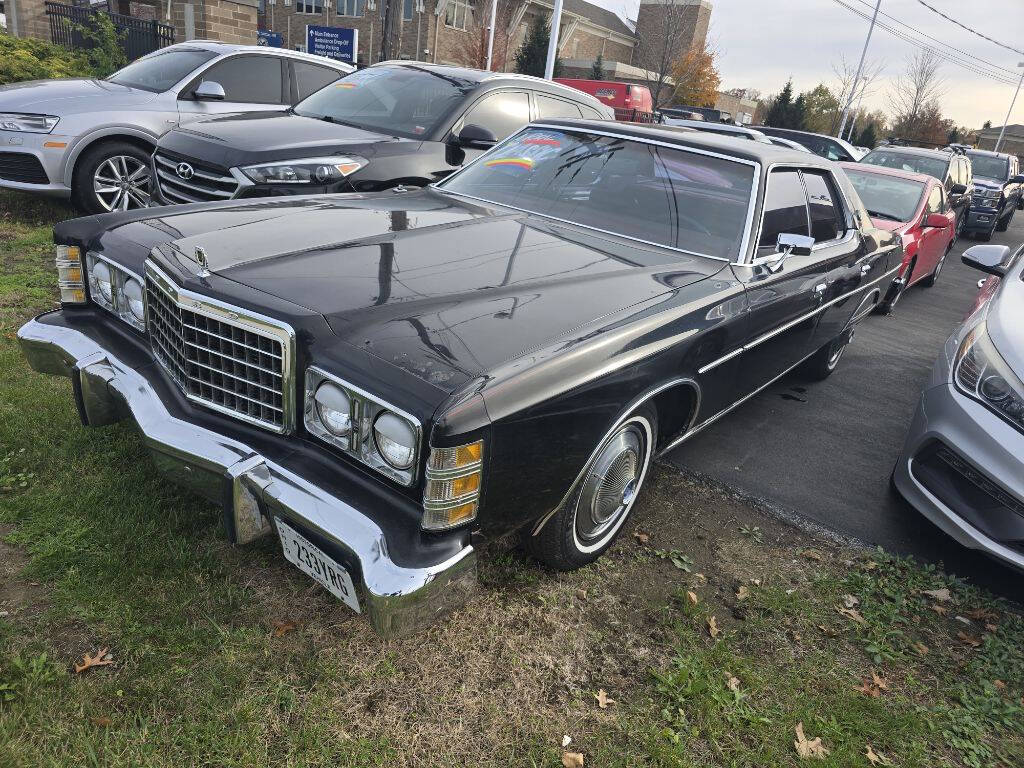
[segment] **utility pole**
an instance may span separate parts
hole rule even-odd
[[[563,0],[554,0],[554,6],[551,18],[549,44],[546,61],[544,78],[550,80],[553,78],[554,68],[557,55]]]
[[[1024,82],[1024,71],[1022,75],[1017,87],[1005,120],[996,143],[994,151],[999,152],[1004,138],[1006,127],[1009,122],[1010,118],[1022,85]],[[1017,67],[1024,67],[1024,62],[1020,62]]]
[[[393,32],[395,14],[392,7],[401,0],[382,0],[382,7],[383,17],[381,25],[381,37],[379,61],[386,61],[392,58],[391,51]]]
[[[836,137],[842,137],[844,132],[849,112],[856,90],[856,86],[861,78],[866,56],[873,30],[874,29],[882,0],[877,0],[876,4],[858,66],[849,97],[844,108],[840,127]]]
[[[496,21],[496,15],[498,0],[492,0],[490,19],[486,64],[486,70],[490,71],[492,67],[492,59],[494,36]]]

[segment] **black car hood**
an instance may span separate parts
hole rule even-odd
[[[375,146],[384,143],[407,143],[411,153],[420,142],[292,114],[277,112],[263,112],[229,116],[192,123],[188,127],[172,130],[160,140],[158,149],[227,168],[249,164],[351,152],[372,156]]]
[[[183,214],[171,208],[166,215],[131,225],[181,233],[169,246],[178,267],[199,272],[195,248],[201,247],[211,273],[324,315],[333,332],[344,341],[449,391],[499,364],[605,316],[717,273],[725,262],[670,251],[504,209],[483,207],[429,191],[365,196],[291,198],[247,205],[220,206]],[[123,236],[145,241],[145,233],[125,231]]]
[[[974,176],[973,181],[976,189],[995,190],[1001,190],[1006,182],[1004,181],[993,179],[986,177]]]

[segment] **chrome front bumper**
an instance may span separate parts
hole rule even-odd
[[[92,427],[128,418],[135,422],[161,473],[224,506],[232,540],[243,543],[273,531],[272,519],[277,516],[326,543],[352,571],[362,609],[377,632],[387,637],[416,631],[464,601],[476,584],[476,552],[469,544],[445,560],[416,568],[400,565],[391,559],[385,534],[377,524],[346,501],[266,457],[244,443],[172,415],[146,377],[79,330],[43,322],[45,315],[26,323],[18,332],[19,343],[33,370],[72,378],[83,421]]]

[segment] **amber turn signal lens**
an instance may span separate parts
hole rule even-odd
[[[455,467],[457,468],[480,462],[482,457],[482,440],[477,442],[457,447],[455,453]]]

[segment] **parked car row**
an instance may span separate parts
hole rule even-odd
[[[630,514],[654,457],[680,445],[797,367],[819,380],[835,372],[860,322],[874,310],[890,311],[910,283],[936,281],[956,233],[957,212],[941,179],[868,163],[838,164],[784,137],[720,135],[729,126],[649,126],[615,121],[612,107],[577,89],[535,78],[413,62],[388,62],[330,79],[291,107],[240,111],[182,125],[178,115],[139,168],[122,167],[118,203],[97,206],[108,213],[63,222],[54,229],[61,308],[27,322],[17,336],[33,369],[70,377],[83,425],[133,420],[163,473],[222,505],[233,542],[276,534],[287,559],[387,635],[414,629],[461,600],[474,583],[478,542],[518,532],[530,552],[553,568],[572,569],[592,562],[610,546]],[[176,99],[220,102],[228,87],[194,67],[163,91]],[[281,75],[279,98],[298,95],[297,58],[267,58]],[[239,53],[185,46],[173,49],[229,62]],[[136,185],[148,171],[151,208]],[[98,203],[109,179],[89,179]]]

